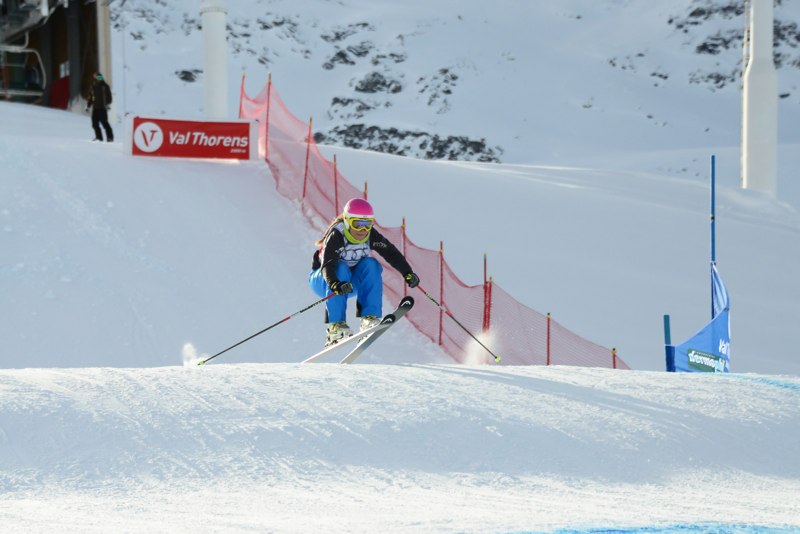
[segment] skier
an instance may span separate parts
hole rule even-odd
[[[373,249],[401,274],[409,287],[414,288],[421,282],[400,251],[374,228],[374,210],[366,200],[355,198],[347,202],[341,215],[334,219],[320,240],[314,244],[320,248],[314,253],[309,283],[313,291],[320,297],[325,297],[334,292],[337,296],[326,301],[326,347],[353,334],[346,321],[347,299],[357,295],[357,314],[360,318],[360,327],[362,331],[379,323],[382,316],[382,265],[370,255]]]
[[[113,132],[108,120],[108,111],[112,102],[112,96],[110,86],[106,83],[102,74],[98,72],[94,75],[94,79],[87,102],[86,111],[91,107],[92,111],[92,126],[95,133],[95,137],[94,141],[103,141],[100,125],[104,128],[107,142],[113,142],[114,138]]]

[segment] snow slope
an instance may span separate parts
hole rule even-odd
[[[789,532],[800,527],[800,472],[795,456],[800,440],[800,380],[796,377],[680,375],[555,367],[472,367],[435,365],[225,364],[201,367],[0,370],[0,521],[5,531],[124,532],[270,531],[275,532],[518,532],[612,528],[699,532]]]
[[[4,171],[2,183],[3,308],[2,336],[5,342],[0,361],[2,367],[156,366],[177,364],[193,353],[187,342],[210,354],[222,349],[316,300],[305,279],[316,234],[298,217],[292,204],[277,195],[265,164],[135,159],[123,155],[121,143],[101,144],[86,141],[89,119],[63,112],[1,103],[4,122],[0,155]],[[227,355],[228,361],[300,361],[319,347],[324,334],[320,310],[314,310]],[[417,351],[427,340],[401,328],[412,339],[400,345]],[[436,348],[423,349],[423,360],[451,361]]]
[[[4,346],[0,360],[4,367],[158,366],[181,363],[184,351],[214,354],[316,300],[305,282],[316,233],[297,215],[295,206],[275,193],[265,164],[136,159],[122,155],[121,146],[87,143],[88,118],[60,112],[3,103],[2,158],[3,280],[5,319],[0,325]],[[674,340],[686,339],[709,318],[708,186],[693,181],[632,171],[622,173],[602,167],[561,167],[432,162],[338,149],[340,171],[358,186],[358,177],[369,177],[370,197],[384,225],[398,226],[406,215],[409,235],[416,244],[434,249],[444,240],[446,258],[468,285],[482,282],[484,251],[496,283],[522,302],[596,343],[615,348],[632,368],[663,370],[662,314],[672,313]],[[800,262],[798,207],[743,191],[721,177],[718,193],[718,263],[732,298],[732,369],[739,372],[800,373],[792,338],[800,300],[800,288],[792,266]],[[229,362],[295,362],[316,351],[324,333],[319,310],[313,310],[224,355]],[[449,362],[437,348],[406,326],[390,334],[398,345],[381,344],[366,362]],[[730,153],[720,153],[720,177],[730,176]]]

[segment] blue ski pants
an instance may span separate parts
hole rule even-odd
[[[361,316],[372,315],[382,317],[382,276],[383,266],[374,258],[368,257],[361,260],[352,268],[343,262],[339,262],[336,273],[338,280],[351,283],[354,289],[353,293],[334,297],[326,301],[328,322],[346,321],[347,299],[355,295],[361,311]],[[309,283],[312,290],[320,297],[325,297],[332,293],[322,275],[321,269],[311,270],[309,277]]]

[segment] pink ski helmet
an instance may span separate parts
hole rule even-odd
[[[348,201],[344,208],[343,212],[344,218],[355,218],[374,219],[374,212],[372,207],[368,201],[360,198],[355,198]]]
[[[343,217],[345,225],[345,235],[350,242],[359,243],[365,242],[374,223],[374,211],[370,203],[363,199],[355,198],[347,202],[343,211]],[[356,239],[350,231],[367,230],[367,235],[360,239]]]

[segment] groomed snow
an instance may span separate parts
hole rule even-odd
[[[6,531],[87,531],[464,532],[547,531],[555,529],[662,527],[678,524],[750,525],[800,528],[800,473],[796,459],[800,421],[800,381],[795,377],[684,375],[559,367],[467,367],[442,365],[226,364],[200,367],[49,369],[0,371],[1,521]]]

